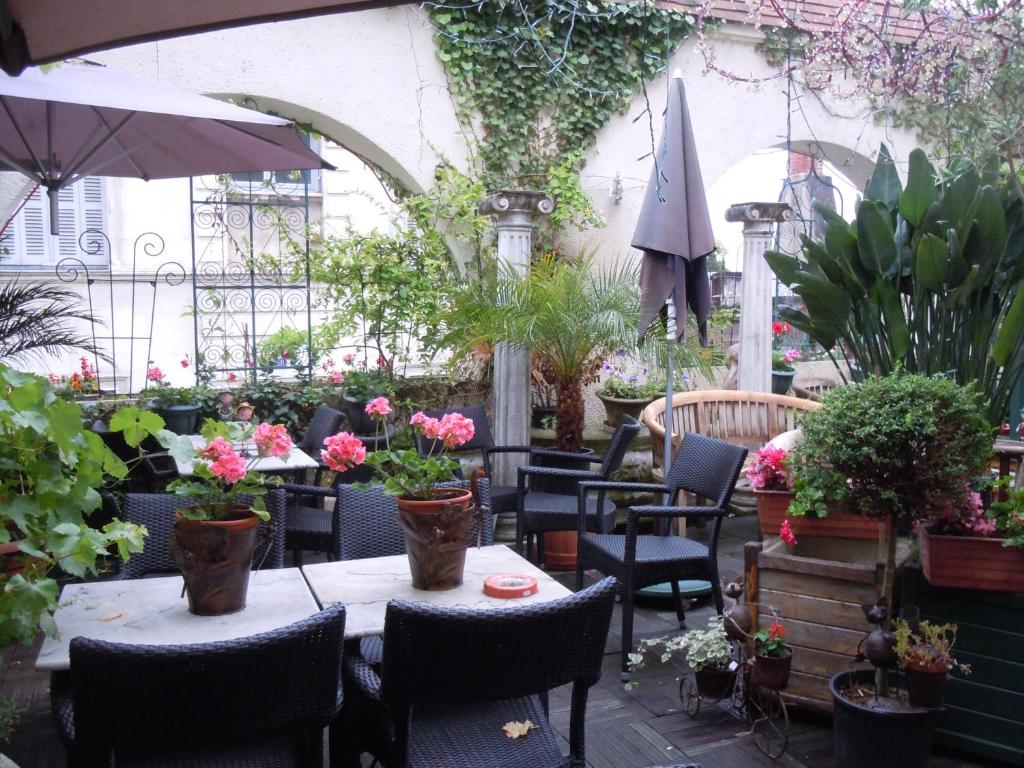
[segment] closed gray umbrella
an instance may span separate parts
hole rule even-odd
[[[671,78],[663,136],[631,244],[645,253],[641,269],[641,310],[639,332],[641,339],[670,297],[682,316],[688,306],[696,315],[701,344],[707,346],[707,322],[710,312],[710,292],[706,256],[716,249],[681,75],[677,73]],[[686,322],[678,323],[677,336],[680,341],[685,337]]]
[[[672,461],[672,433],[671,414],[673,390],[672,341],[684,339],[686,326],[685,315],[687,306],[695,313],[702,346],[707,344],[707,322],[710,312],[710,288],[705,257],[716,249],[681,74],[677,71],[670,80],[668,102],[663,135],[631,245],[645,252],[640,272],[641,303],[639,334],[641,341],[657,315],[670,299],[668,310],[670,342],[667,348],[665,435],[663,450],[663,471],[667,473]],[[680,310],[681,320],[673,329],[674,309]]]

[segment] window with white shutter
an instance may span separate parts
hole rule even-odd
[[[48,196],[42,186],[36,189],[0,238],[0,269],[45,269],[54,267],[61,259],[69,257],[78,258],[90,267],[109,269],[110,257],[104,238],[93,239],[101,245],[96,253],[83,252],[78,245],[79,237],[88,229],[106,231],[105,206],[105,180],[101,177],[86,177],[59,191],[58,200],[59,236],[50,235],[50,217]]]

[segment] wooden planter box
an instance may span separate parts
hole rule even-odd
[[[867,623],[860,605],[874,603],[880,594],[884,569],[884,556],[877,541],[809,537],[790,547],[776,537],[761,543],[747,543],[745,551],[745,598],[755,616],[755,626],[765,629],[773,620],[772,607],[784,624],[793,655],[788,688],[783,694],[787,701],[830,712],[833,704],[827,683],[832,675],[850,669],[861,640],[873,627]],[[903,564],[909,558],[909,546],[901,541],[896,563]]]
[[[1004,547],[1001,539],[977,537],[938,535],[932,534],[923,526],[920,531],[920,555],[925,577],[932,586],[939,587],[1007,592],[1024,592],[1024,550],[1017,547]]]
[[[944,708],[937,715],[935,738],[937,742],[1016,766],[1024,766],[1024,594],[1010,594],[976,590],[938,588],[928,583],[918,567],[908,567],[904,574],[902,604],[919,606],[921,618],[938,623],[957,623],[958,631],[954,653],[958,660],[971,666],[971,675],[953,672],[947,681],[944,692]]]
[[[766,536],[778,536],[782,520],[789,519],[793,532],[799,537],[825,537],[870,540],[878,540],[880,535],[879,521],[848,512],[831,511],[826,518],[786,517],[786,511],[795,494],[787,491],[755,491],[758,516],[761,533]]]

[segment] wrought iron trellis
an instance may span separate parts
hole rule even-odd
[[[278,187],[264,182],[261,174],[253,174],[246,182],[223,176],[212,187],[195,178],[190,180],[193,306],[197,375],[219,373],[219,378],[231,381],[240,374],[255,385],[261,373],[268,376],[276,369],[291,369],[312,376],[313,354],[312,302],[308,228],[309,210],[308,176],[301,174],[301,185],[293,182]],[[287,327],[304,334],[305,349],[289,350],[287,355],[270,361],[261,345],[268,337]]]
[[[139,262],[140,254],[149,259],[158,260],[165,254],[164,238],[155,232],[145,232],[134,239],[132,249],[132,269],[130,279],[118,278],[110,271],[98,277],[97,270],[91,271],[85,260],[76,256],[65,257],[55,265],[55,276],[64,283],[77,283],[83,279],[89,316],[93,319],[89,327],[94,350],[93,363],[98,372],[107,367],[107,360],[101,364],[100,354],[108,357],[112,383],[117,392],[118,380],[125,370],[119,367],[118,354],[120,347],[122,364],[124,359],[124,346],[127,345],[126,394],[134,394],[135,370],[140,359],[145,367],[152,356],[152,340],[155,322],[158,287],[161,282],[171,287],[180,285],[186,280],[184,265],[174,260],[162,260],[152,272]],[[87,229],[78,237],[78,249],[86,256],[112,255],[111,241],[105,232],[97,229]],[[115,286],[119,282],[129,289],[129,329],[127,335],[118,332],[118,314],[125,306],[115,298]],[[145,300],[137,301],[139,285],[150,286],[148,328],[142,310],[146,304]],[[105,285],[108,302],[104,319],[95,289],[102,291]],[[146,357],[136,357],[137,342],[146,342]]]

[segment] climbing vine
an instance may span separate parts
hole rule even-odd
[[[601,0],[490,0],[469,4],[462,0],[442,0],[425,4],[435,30],[438,54],[449,75],[450,89],[461,121],[477,139],[477,159],[487,187],[545,189],[549,181],[571,198],[568,208],[579,214],[573,224],[593,224],[595,215],[572,173],[578,172],[585,151],[593,144],[597,131],[617,112],[623,112],[642,83],[664,69],[671,54],[695,27],[693,16],[655,7],[653,0],[614,3]]]

